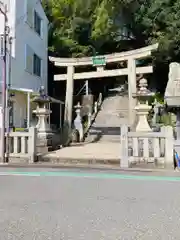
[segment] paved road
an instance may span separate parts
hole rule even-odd
[[[166,240],[180,239],[180,222],[179,218],[180,214],[180,178],[174,177],[175,178],[166,177],[162,178],[146,176],[128,175],[113,173],[73,171],[61,170],[56,170],[52,173],[43,173],[49,169],[42,170],[38,169],[39,173],[32,173],[29,168],[24,174],[22,169],[16,169],[16,173],[12,173],[13,169],[0,169],[0,239],[4,240],[8,239],[16,240],[20,239],[29,240],[44,240],[48,239],[57,240],[132,240],[140,239],[151,240]]]

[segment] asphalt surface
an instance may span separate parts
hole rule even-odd
[[[180,239],[180,177],[173,178],[169,177],[165,178],[149,177],[149,175],[138,173],[129,175],[121,173],[92,171],[62,170],[55,170],[49,174],[48,169],[37,169],[38,173],[33,169],[0,169],[0,240],[16,240],[20,239],[31,240],[44,240],[48,239],[59,240],[121,240],[141,239],[150,240],[166,240]]]

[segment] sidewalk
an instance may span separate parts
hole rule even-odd
[[[47,154],[42,156],[42,161],[54,163],[73,163],[71,162],[82,164],[94,164],[92,163],[107,164],[120,165],[120,143],[119,143],[100,142],[102,143],[86,143],[78,144],[60,149],[56,151],[51,152]]]
[[[80,143],[48,153],[40,157],[37,162],[28,164],[24,163],[8,163],[0,164],[0,167],[25,168],[60,168],[64,169],[68,168],[73,169],[73,168],[82,169],[109,170],[123,171],[138,172],[174,172],[172,166],[164,168],[162,165],[158,166],[153,163],[141,163],[134,166],[129,166],[131,167],[125,169],[120,167],[120,143],[100,142],[94,143]],[[175,174],[180,175],[180,172]]]

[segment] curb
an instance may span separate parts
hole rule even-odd
[[[113,171],[121,172],[148,173],[166,173],[164,174],[170,173],[174,173],[174,170],[172,169],[148,168],[137,168],[133,167],[127,168],[120,168],[120,166],[118,164],[116,167],[112,165],[90,164],[83,164],[75,163],[77,164],[51,163],[42,162],[38,162],[36,163],[27,164],[25,163],[8,163],[0,164],[0,168],[25,168],[29,169],[34,168],[42,168],[61,169],[70,169],[86,170]]]

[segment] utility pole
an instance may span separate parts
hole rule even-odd
[[[7,27],[8,22],[7,15],[7,5],[4,6],[1,2],[0,11],[0,15],[1,13],[4,17],[4,26],[3,41],[3,48],[4,50],[2,55],[3,59],[3,71],[2,88],[2,111],[1,115],[2,117],[1,125],[2,123],[1,129],[0,148],[0,152],[1,162],[4,163],[5,161],[5,126],[6,106],[6,90],[7,86],[6,81],[7,76],[6,71],[7,71],[6,66],[6,54],[7,48],[6,50],[7,44],[7,31],[8,25]],[[1,6],[3,6],[4,9],[3,10]]]
[[[8,162],[9,160],[9,137],[10,129],[9,120],[10,114],[9,116],[10,110],[10,100],[9,91],[11,87],[11,66],[12,48],[12,37],[9,37],[9,26],[7,29],[7,33],[8,39],[5,40],[8,40],[8,74],[6,84],[6,105],[5,109],[6,109],[6,141],[6,148],[5,146],[6,151],[5,158],[5,162]],[[7,55],[7,50],[6,52],[6,57]],[[6,65],[7,67],[7,62]]]

